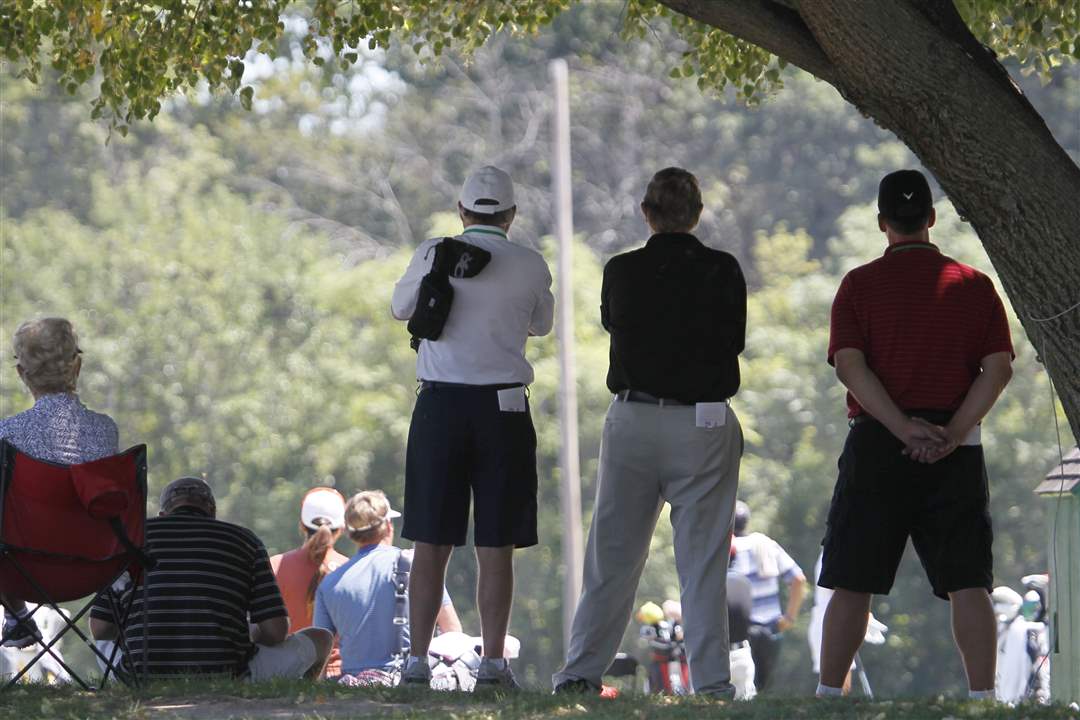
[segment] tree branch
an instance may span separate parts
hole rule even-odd
[[[1080,247],[1074,239],[1080,222],[1080,206],[1067,200],[1080,196],[1080,169],[1049,131],[1044,120],[1011,81],[1007,82],[993,56],[975,46],[943,0],[868,2],[864,0],[800,0],[800,12],[819,43],[832,60],[848,100],[882,126],[894,132],[933,173],[962,218],[968,219],[980,238],[1021,321],[1054,378],[1073,431],[1080,432],[1080,364],[1076,338],[1080,336],[1080,317],[1069,314],[1051,328],[1035,321],[1075,302],[1075,268],[1080,266]]]
[[[908,0],[912,5],[923,13],[930,21],[949,37],[953,39],[968,56],[991,77],[995,77],[1010,92],[1015,94],[1021,102],[1035,115],[1039,115],[1019,86],[998,59],[994,51],[975,37],[955,6],[954,0]]]
[[[886,3],[866,3],[861,0],[801,0],[800,11],[809,29],[831,61],[843,96],[861,110],[895,133],[918,154],[917,143],[913,144],[912,127],[924,128],[928,122],[941,123],[945,117],[979,116],[979,112],[966,105],[972,100],[986,102],[984,117],[1003,117],[1007,107],[1002,102],[1017,106],[1021,113],[1007,116],[1035,133],[1055,157],[1046,161],[1069,160],[1041,117],[989,48],[982,45],[971,33],[950,0],[910,0]],[[1011,149],[1020,128],[1002,135],[1001,142]],[[913,108],[925,107],[930,115],[914,123]]]
[[[760,47],[797,66],[826,82],[835,85],[838,78],[833,64],[823,51],[797,11],[784,2],[771,0],[658,0],[662,4],[676,12],[721,30]]]

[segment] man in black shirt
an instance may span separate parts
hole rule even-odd
[[[258,679],[314,677],[320,673],[332,646],[332,635],[322,628],[306,628],[289,636],[289,619],[263,543],[248,529],[215,519],[216,505],[210,486],[204,480],[188,477],[173,481],[162,491],[159,516],[148,520],[145,527],[146,549],[158,564],[145,575],[147,607],[141,586],[126,588],[124,596],[134,591],[135,599],[123,631],[129,655],[122,659],[123,670],[153,677],[201,674],[213,674]],[[90,630],[96,640],[115,640],[120,632],[110,603],[100,596],[91,610]]]
[[[552,678],[557,692],[598,692],[601,675],[611,663],[631,614],[635,590],[647,555],[653,529],[665,500],[670,503],[692,688],[695,692],[733,698],[729,664],[730,649],[725,602],[727,566],[742,443],[742,428],[727,402],[739,387],[738,355],[744,347],[747,290],[738,262],[731,254],[708,248],[691,234],[703,207],[696,177],[681,168],[667,168],[653,176],[641,207],[654,234],[642,248],[613,257],[604,269],[600,317],[611,338],[608,386],[615,396],[608,412],[602,438],[595,505],[586,553],[583,593],[574,620],[566,666]]]

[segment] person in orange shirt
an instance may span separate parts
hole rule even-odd
[[[347,561],[348,557],[334,550],[334,545],[341,535],[344,524],[345,500],[337,490],[327,487],[315,487],[307,492],[302,500],[299,528],[304,541],[300,547],[271,557],[270,562],[290,618],[290,633],[312,625],[315,594],[319,584],[326,575]],[[340,674],[340,654],[336,642],[325,669],[327,678]]]

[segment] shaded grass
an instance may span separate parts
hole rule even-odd
[[[599,720],[685,720],[716,717],[737,720],[772,720],[780,717],[835,720],[1018,720],[1080,720],[1080,712],[1061,705],[1042,707],[1025,705],[1013,708],[988,703],[939,698],[907,699],[871,702],[855,699],[821,701],[810,698],[762,698],[749,703],[724,703],[696,697],[668,698],[627,694],[615,700],[551,695],[534,690],[513,694],[472,695],[399,688],[347,688],[327,683],[280,681],[250,685],[226,680],[191,680],[154,683],[137,690],[115,686],[93,694],[66,687],[21,686],[0,696],[0,718],[15,720],[210,720],[252,720],[292,718],[310,720],[350,720],[354,718],[412,718],[462,720],[565,718],[587,718]]]

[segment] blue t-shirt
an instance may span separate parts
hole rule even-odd
[[[377,544],[361,548],[350,560],[326,576],[317,588],[312,625],[335,632],[339,637],[343,674],[353,674],[369,669],[388,669],[398,646],[398,626],[394,624],[395,608],[395,591],[393,579],[401,549],[395,547]],[[404,627],[406,649],[409,642],[409,631],[407,623]],[[443,606],[452,601],[444,587]]]

